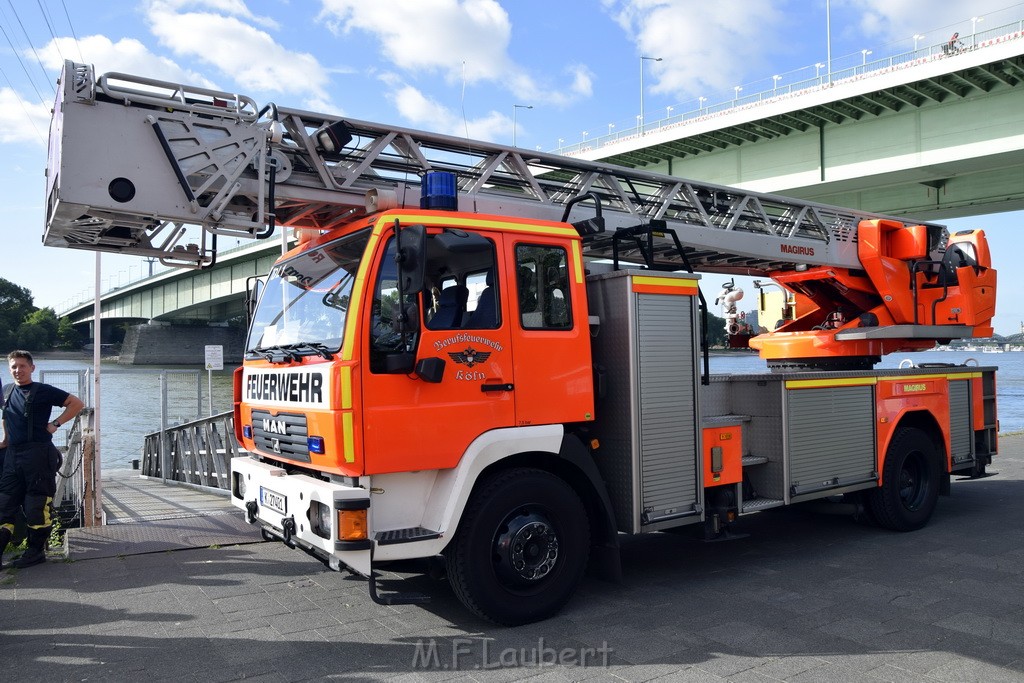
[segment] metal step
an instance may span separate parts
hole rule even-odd
[[[748,467],[766,464],[770,461],[766,456],[758,456],[748,455],[742,457],[741,463],[743,467]]]
[[[742,507],[741,514],[749,513],[771,508],[780,507],[785,504],[784,500],[764,498],[760,498],[743,502]]]
[[[415,527],[377,532],[375,539],[379,545],[385,545],[412,542],[426,540],[439,537],[439,532],[419,527]]]

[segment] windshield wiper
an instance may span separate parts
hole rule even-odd
[[[327,345],[317,342],[299,342],[281,347],[283,349],[295,352],[310,351],[327,360],[333,360],[333,354]]]
[[[289,360],[298,360],[302,357],[291,348],[294,345],[284,345],[281,346],[257,347],[249,351],[269,360],[272,363],[285,362]]]

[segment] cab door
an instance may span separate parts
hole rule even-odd
[[[472,233],[468,240],[431,228],[427,240],[428,265],[424,292],[416,296],[418,315],[416,338],[405,342],[418,361],[435,357],[444,363],[439,382],[426,381],[413,373],[390,374],[386,367],[387,354],[401,351],[392,324],[397,301],[394,235],[382,241],[369,282],[361,338],[363,363],[360,374],[363,416],[363,454],[366,474],[448,468],[456,465],[473,440],[488,430],[510,426],[515,422],[514,383],[507,295],[503,292],[504,266],[497,257],[503,248],[501,233]]]
[[[560,424],[592,421],[594,408],[593,373],[590,347],[589,324],[582,266],[578,243],[561,237],[532,236],[513,239],[506,256],[506,268],[515,287],[515,299],[509,304],[512,311],[511,329],[517,371],[515,389],[517,425]]]

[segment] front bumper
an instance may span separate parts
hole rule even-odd
[[[337,571],[343,564],[366,577],[371,575],[372,542],[369,538],[360,540],[338,540],[338,510],[369,509],[369,492],[365,489],[328,482],[303,474],[288,474],[284,469],[258,461],[252,458],[239,457],[232,460],[232,487],[231,500],[233,505],[245,512],[250,523],[259,525],[267,532],[314,555]],[[326,539],[314,531],[315,524],[310,512],[314,502],[327,507],[330,511],[330,529]]]

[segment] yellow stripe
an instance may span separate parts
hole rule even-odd
[[[572,244],[572,256],[575,273],[575,282],[580,285],[584,279],[584,272],[583,267],[580,242],[574,241]]]
[[[354,306],[350,305],[346,320],[344,339],[342,350],[342,360],[351,361],[354,356],[354,350],[357,344],[355,333],[358,316],[351,313],[359,310],[358,304]],[[361,302],[370,264],[372,258],[362,258],[353,286],[350,302]],[[380,233],[383,221],[378,221],[369,240],[364,254],[372,255],[375,251],[380,238]]]
[[[421,215],[408,214],[397,216],[404,222],[420,222],[432,225],[445,225],[459,227],[473,227],[496,230],[522,232],[563,236],[579,237],[578,232],[573,228],[536,225],[497,220],[482,219],[474,215],[464,217],[453,213],[451,217],[432,215]],[[396,216],[392,215],[384,217],[378,221],[378,225],[385,221],[390,225]]]
[[[354,450],[353,415],[350,411],[342,414],[343,426],[344,454],[345,461],[349,463],[354,462],[355,458]]]
[[[645,285],[650,285],[682,288],[696,291],[698,287],[697,282],[692,280],[645,276],[634,276],[633,279],[634,284]]]
[[[869,377],[860,377],[856,378],[843,378],[812,380],[788,380],[785,385],[787,389],[815,388],[819,388],[843,386],[862,386],[873,385],[877,383],[877,378]]]
[[[977,378],[981,377],[983,373],[964,372],[966,373],[950,373],[936,374],[914,375],[879,378],[882,381],[903,381],[922,380],[937,379],[958,380]]]
[[[346,365],[340,367],[341,401],[341,409],[352,409],[352,366]]]

